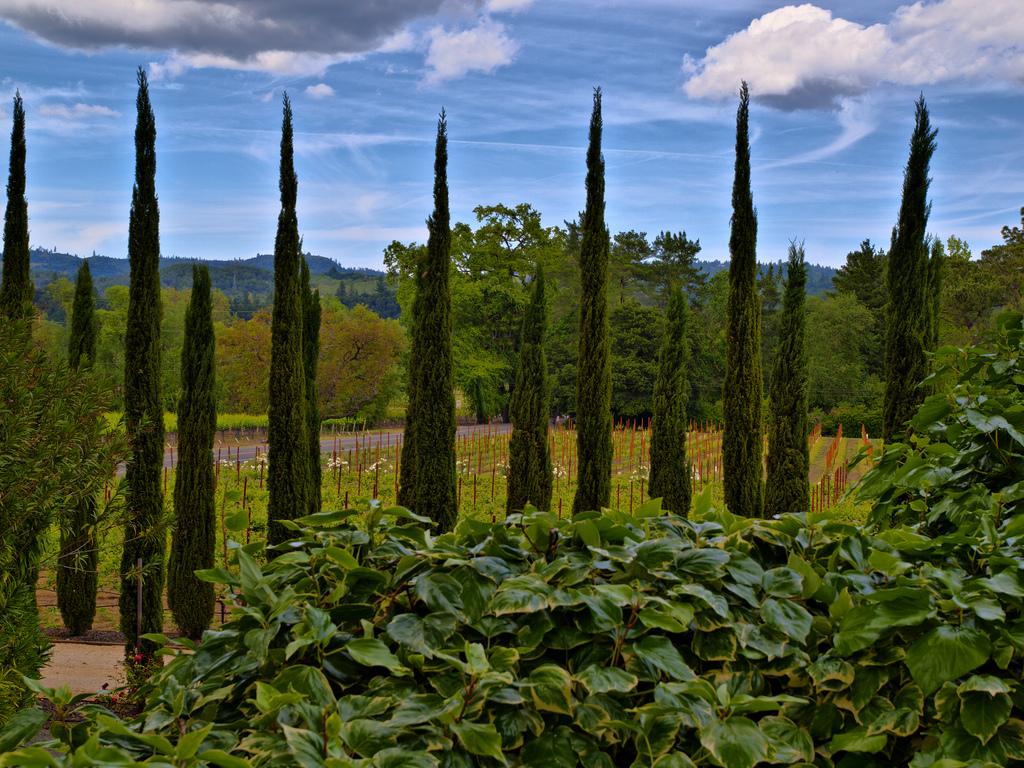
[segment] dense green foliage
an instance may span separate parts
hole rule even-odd
[[[94,495],[86,495],[69,511],[66,525],[62,531],[56,582],[57,600],[63,623],[72,635],[80,635],[90,629],[95,615],[98,583],[97,565],[98,561],[96,528],[97,516],[97,502]],[[95,358],[97,333],[92,283],[88,265],[83,263],[77,276],[68,350],[68,364],[71,371],[87,370]]]
[[[877,499],[871,519],[878,525],[913,524],[938,534],[957,530],[975,532],[980,527],[989,529],[1024,512],[1024,371],[1024,315],[1009,311],[1000,317],[986,345],[963,348],[945,347],[937,351],[934,374],[928,381],[937,391],[926,399],[911,421],[914,434],[910,441],[888,443],[876,469],[866,475],[857,492],[861,498]]]
[[[776,349],[769,387],[768,448],[764,513],[769,517],[785,514],[796,514],[807,510],[809,501],[809,474],[807,374],[805,335],[805,296],[806,276],[803,245],[791,244],[779,331],[780,340]]]
[[[741,88],[736,127],[736,155],[733,191],[733,212],[731,221],[727,345],[723,402],[724,429],[722,453],[726,506],[732,513],[758,517],[762,512],[763,481],[763,442],[762,409],[763,387],[761,360],[761,303],[755,284],[757,274],[756,251],[757,220],[751,191],[749,131],[749,92],[745,82]]]
[[[578,483],[573,505],[573,512],[601,509],[609,504],[611,491],[611,467],[612,459],[611,368],[607,306],[609,241],[605,220],[605,167],[601,147],[602,128],[601,91],[595,88],[587,152],[586,205],[582,219],[579,261],[580,268],[579,343],[576,388],[576,410]]]
[[[40,631],[35,592],[46,533],[55,521],[69,535],[84,498],[93,498],[125,454],[119,434],[107,430],[100,411],[104,396],[92,379],[45,355],[33,341],[26,323],[0,322],[0,420],[0,617],[0,723],[6,720],[26,699],[20,675],[37,676],[47,654],[48,643]],[[71,511],[67,519],[60,511]]]
[[[25,165],[26,161],[25,118],[23,102],[20,92],[16,92],[13,103],[12,125],[7,198],[4,221],[2,278],[0,282],[0,316],[15,319],[31,316],[33,312],[32,304],[33,290],[30,274],[29,236]]]
[[[142,633],[161,632],[163,624],[163,598],[166,531],[163,516],[162,472],[164,449],[163,410],[160,375],[160,330],[161,314],[159,272],[159,211],[155,185],[156,167],[156,126],[145,73],[140,67],[138,74],[137,123],[135,133],[136,164],[129,226],[128,251],[131,269],[125,337],[124,421],[131,452],[125,474],[126,522],[121,564],[120,625],[128,650],[142,646],[137,630],[139,611]],[[140,607],[137,590],[142,579]]]
[[[418,289],[422,293],[419,302],[417,349],[413,371],[416,412],[413,418],[415,426],[413,431],[415,472],[413,508],[420,514],[436,522],[442,531],[453,529],[457,512],[455,452],[455,404],[451,306],[449,286],[451,264],[450,253],[450,218],[447,176],[447,124],[443,111],[437,125],[434,170],[434,209],[427,221],[429,234]]]
[[[275,288],[271,332],[271,363],[269,375],[268,481],[268,544],[281,542],[287,533],[281,522],[300,516],[309,508],[309,448],[305,364],[303,294],[300,271],[303,260],[296,213],[297,181],[294,166],[292,111],[290,102],[285,94],[283,106],[279,186],[281,204],[274,250]]]
[[[522,511],[528,504],[545,511],[550,508],[553,478],[548,432],[550,416],[550,391],[544,345],[547,328],[547,302],[543,269],[538,267],[534,280],[532,298],[524,317],[520,340],[520,356],[510,408],[513,429],[508,448],[509,460],[506,509],[509,514]]]
[[[885,380],[883,436],[887,441],[900,434],[925,394],[917,387],[926,375],[927,363],[925,354],[929,312],[928,289],[929,258],[926,234],[930,206],[928,199],[930,161],[936,148],[936,131],[931,127],[928,109],[922,96],[916,104],[915,127],[911,138],[909,159],[905,168],[901,206],[887,263],[888,302],[886,314]]]
[[[583,513],[568,521],[534,511],[498,524],[465,522],[456,533],[433,538],[402,510],[360,512],[331,512],[298,521],[306,527],[290,550],[264,566],[240,549],[236,569],[202,574],[225,582],[238,597],[229,623],[158,672],[145,688],[146,712],[130,722],[95,712],[55,730],[57,758],[34,746],[0,758],[0,764],[67,766],[99,761],[202,766],[329,765],[356,768],[380,766],[717,766],[748,768],[763,763],[830,766],[1006,765],[1024,759],[1024,711],[1020,705],[1022,557],[1019,521],[1009,521],[978,537],[930,538],[902,528],[874,535],[827,518],[788,515],[768,522],[715,512],[703,495],[690,522],[649,503],[635,513]],[[44,714],[21,723],[21,734],[32,735]]]
[[[214,353],[215,343],[211,309],[209,272],[205,267],[196,265],[193,269],[192,293],[185,319],[185,341],[182,353],[181,397],[178,409],[178,462],[173,493],[175,515],[168,569],[167,591],[169,604],[177,626],[186,636],[198,639],[213,619],[215,597],[212,585],[195,578],[195,570],[213,567],[216,538],[214,471],[211,461],[216,422],[215,375]]]
[[[306,381],[306,406],[309,473],[308,508],[311,515],[321,510],[321,493],[322,477],[320,432],[321,422],[318,399],[317,376],[317,369],[320,347],[321,306],[319,290],[313,290],[310,286],[310,275],[308,266],[304,258],[301,263],[301,287],[303,307],[303,359]]]
[[[661,498],[663,507],[685,518],[690,510],[692,487],[691,469],[686,452],[688,387],[687,371],[690,357],[690,342],[687,332],[688,298],[681,288],[670,289],[669,301],[664,326],[664,335],[659,357],[659,365],[653,393],[648,494],[653,498]]]

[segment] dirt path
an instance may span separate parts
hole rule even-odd
[[[69,686],[73,694],[99,692],[105,683],[112,689],[123,683],[122,665],[124,650],[122,645],[103,645],[59,642],[54,644],[51,659],[42,672],[42,683],[48,687]]]

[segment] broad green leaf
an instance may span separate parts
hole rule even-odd
[[[691,680],[695,676],[693,671],[686,663],[675,645],[666,637],[654,635],[645,635],[632,645],[631,649],[637,658],[665,674],[672,680],[681,681]]]
[[[744,717],[731,717],[724,721],[716,719],[700,729],[700,743],[713,757],[717,763],[724,768],[752,768],[758,763],[768,759],[769,751],[769,743],[766,737],[753,721]]]
[[[379,666],[387,668],[391,673],[400,676],[410,674],[408,670],[382,641],[375,639],[360,638],[349,641],[344,648],[356,662],[365,666]]]
[[[469,753],[495,759],[504,765],[506,762],[503,755],[500,736],[493,723],[479,723],[464,721],[453,723],[451,727],[459,741]]]
[[[437,758],[424,751],[395,747],[383,750],[375,754],[370,764],[371,768],[436,768],[439,764]]]
[[[991,651],[990,641],[984,633],[971,628],[942,625],[932,629],[916,641],[907,651],[906,663],[914,679],[926,695],[931,694],[945,682],[954,680],[978,667],[988,659]]]
[[[776,600],[772,598],[767,598],[762,605],[763,618],[767,624],[793,639],[801,643],[805,642],[812,625],[812,618],[810,614],[803,606],[789,600]]]
[[[27,708],[19,711],[10,718],[0,731],[0,753],[11,751],[38,733],[48,719],[45,712],[37,708]]]
[[[866,727],[859,727],[847,732],[836,735],[829,744],[829,749],[833,752],[875,753],[882,750],[887,744],[887,738],[886,734],[869,735]]]
[[[787,567],[776,567],[765,572],[762,579],[762,586],[766,593],[774,597],[784,598],[801,596],[803,591],[803,578],[797,571]]]
[[[538,710],[566,714],[571,714],[572,708],[572,700],[571,695],[572,679],[567,671],[560,667],[552,664],[545,664],[534,669],[522,684],[528,687],[534,705]]]
[[[627,693],[636,687],[638,680],[635,676],[617,667],[604,667],[596,665],[591,665],[578,674],[575,678],[592,693],[606,693],[610,692]]]
[[[771,748],[772,761],[787,764],[803,761],[810,762],[814,759],[814,745],[810,733],[786,717],[774,716],[768,716],[761,719],[758,725],[768,740]]]

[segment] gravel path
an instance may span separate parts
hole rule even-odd
[[[123,645],[103,645],[80,643],[56,642],[53,646],[51,659],[42,672],[42,683],[50,688],[68,684],[74,694],[99,692],[105,683],[110,688],[114,688],[123,683],[121,664],[124,657]]]

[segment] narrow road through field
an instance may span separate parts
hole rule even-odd
[[[321,453],[331,455],[337,445],[339,452],[354,451],[358,442],[361,451],[364,447],[374,452],[378,446],[393,445],[402,441],[402,430],[382,430],[380,431],[369,431],[358,436],[351,433],[340,433],[336,436],[321,436]],[[231,460],[235,461],[236,455],[243,462],[255,459],[258,448],[260,455],[266,455],[266,441],[262,440],[231,444]],[[503,434],[511,431],[511,424],[495,423],[488,425],[463,425],[457,428],[457,437],[466,437],[480,433]],[[174,447],[165,451],[164,466],[169,469],[177,464],[177,452]],[[226,459],[225,445],[222,449],[222,456]],[[216,447],[213,456],[217,455]]]

